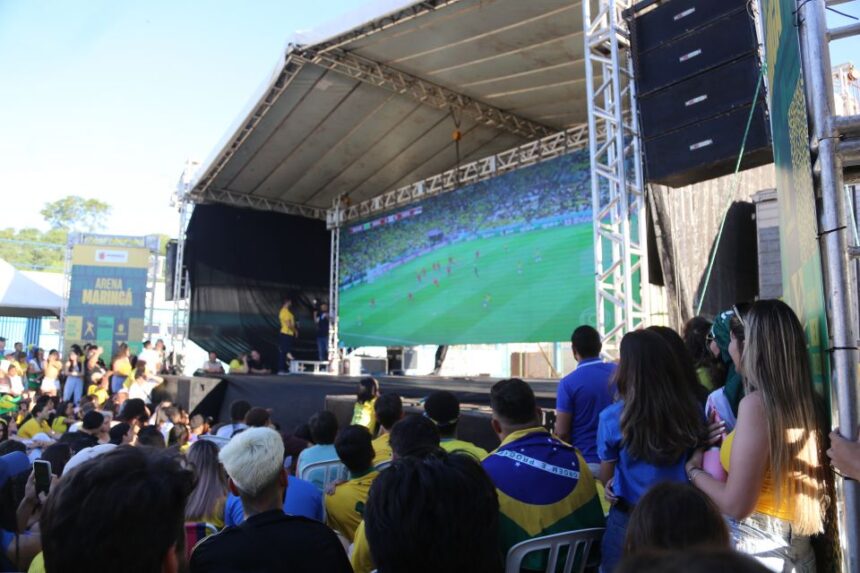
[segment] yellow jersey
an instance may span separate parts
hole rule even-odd
[[[91,385],[88,387],[87,396],[95,396],[97,404],[100,408],[108,399],[108,390],[101,388],[97,385]]]
[[[488,455],[487,451],[469,442],[453,438],[448,439],[441,439],[440,446],[449,453],[457,453],[470,455],[479,461],[483,461]]]
[[[353,417],[351,421],[351,425],[360,425],[368,428],[372,434],[375,433],[376,425],[376,420],[375,407],[376,397],[363,403],[355,402]]]
[[[113,368],[114,373],[120,376],[130,376],[132,372],[132,368],[130,362],[128,358],[119,358],[114,361]]]
[[[788,498],[784,497],[778,506],[775,494],[773,477],[769,469],[766,471],[760,494],[754,511],[775,517],[787,521],[791,521],[793,516],[793,511]],[[730,463],[731,453],[735,432],[733,431],[724,439],[720,450],[720,457],[721,463],[726,472],[730,474]]]
[[[370,488],[378,472],[372,469],[367,472],[353,478],[348,481],[337,486],[333,494],[325,496],[326,524],[331,528],[343,534],[349,540],[353,542],[357,528],[363,519],[363,514]]]
[[[295,320],[293,313],[287,308],[281,308],[279,314],[279,319],[281,327],[280,332],[282,334],[294,336],[296,335]]]
[[[365,525],[363,519],[356,530],[350,562],[355,573],[370,573],[376,569],[368,544],[365,532]]]
[[[40,423],[36,418],[31,418],[21,426],[18,431],[18,436],[24,439],[32,439],[36,434],[43,433],[50,435],[51,433],[51,428],[47,421],[43,419]]]
[[[389,441],[390,437],[390,433],[385,433],[372,441],[372,444],[375,454],[373,461],[374,466],[387,461],[390,461],[392,457],[392,450]]]

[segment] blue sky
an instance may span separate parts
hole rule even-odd
[[[356,0],[153,0],[0,0],[0,149],[0,193],[4,206],[15,205],[0,226],[45,228],[39,212],[44,203],[72,193],[104,200],[114,207],[100,232],[121,234],[176,233],[178,220],[168,201],[187,158],[205,159],[277,64],[294,32],[320,27],[346,13],[360,11],[369,3]],[[833,64],[851,60],[860,65],[860,40],[855,38],[834,44]],[[396,0],[378,0],[368,13],[380,13]],[[860,16],[860,1],[837,7]],[[849,19],[831,16],[832,25],[850,23]]]

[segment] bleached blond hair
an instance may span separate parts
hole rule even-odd
[[[283,466],[284,454],[284,446],[281,436],[273,429],[263,427],[247,429],[236,435],[220,450],[219,459],[225,470],[241,493],[254,499],[276,480]]]

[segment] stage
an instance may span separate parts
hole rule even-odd
[[[300,374],[278,375],[228,375],[218,379],[190,378],[190,386],[206,390],[201,400],[187,399],[188,405],[193,412],[211,416],[218,422],[230,422],[229,407],[234,400],[245,399],[253,405],[272,409],[272,419],[284,432],[291,432],[316,412],[327,408],[336,412],[342,424],[351,411],[360,377]],[[494,447],[497,443],[489,430],[489,391],[497,378],[480,378],[385,376],[377,378],[382,393],[395,392],[401,395],[406,403],[415,405],[432,391],[444,389],[452,392],[461,400],[463,414],[459,437],[474,441],[485,447]],[[528,380],[537,397],[538,405],[544,409],[554,409],[557,380]],[[176,400],[183,403],[183,381],[188,378],[179,378]]]

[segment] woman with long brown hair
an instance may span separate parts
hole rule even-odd
[[[186,522],[204,522],[209,523],[220,529],[224,527],[224,508],[228,491],[226,475],[218,459],[219,449],[213,442],[206,440],[199,440],[193,443],[186,456],[189,464],[193,466],[197,477],[195,487],[187,501],[185,516]]]
[[[597,439],[598,455],[601,461],[600,478],[606,487],[607,498],[612,502],[602,543],[602,571],[611,572],[622,557],[626,528],[631,512],[641,497],[655,484],[667,481],[686,482],[684,464],[705,435],[704,415],[690,384],[668,342],[653,330],[627,332],[621,341],[619,366],[616,371],[616,383],[620,400],[600,412]]]
[[[698,451],[686,466],[690,481],[709,496],[723,513],[732,519],[732,536],[738,550],[752,554],[774,571],[815,572],[815,557],[809,542],[810,536],[824,531],[826,500],[826,475],[821,447],[823,443],[822,421],[812,383],[810,363],[803,329],[796,315],[785,303],[777,300],[765,300],[754,303],[745,318],[745,340],[741,341],[733,333],[730,350],[739,355],[746,396],[740,401],[736,428],[722,441],[721,458],[729,478],[724,482],[714,479],[701,469],[701,455]]]

